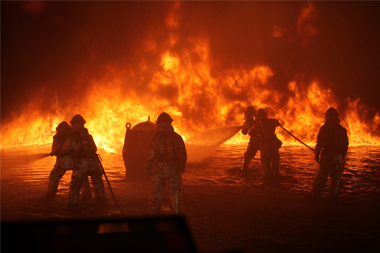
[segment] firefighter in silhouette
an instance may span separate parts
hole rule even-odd
[[[320,129],[317,136],[317,143],[315,149],[315,161],[320,164],[314,180],[314,184],[310,195],[315,198],[319,198],[322,196],[329,174],[331,179],[330,190],[330,196],[331,200],[335,200],[339,198],[341,180],[341,176],[344,169],[344,162],[347,152],[349,143],[346,129],[340,125],[339,113],[334,107],[330,107],[325,113],[326,122]]]
[[[56,195],[60,179],[61,179],[67,170],[73,170],[74,164],[74,160],[70,156],[62,154],[62,146],[66,138],[71,131],[71,127],[66,121],[62,121],[56,128],[56,133],[53,137],[53,140],[51,156],[56,156],[56,162],[53,168],[50,173],[48,187],[47,191],[45,195],[47,198],[51,198]],[[83,186],[83,198],[91,198],[91,190],[89,185],[88,180],[85,180]],[[70,191],[71,193],[72,187],[70,183]]]
[[[173,120],[167,113],[163,112],[158,117],[156,122],[157,132],[152,140],[149,148],[146,166],[146,173],[152,176],[153,189],[149,199],[149,212],[152,214],[159,214],[161,207],[163,194],[166,184],[169,184],[170,190],[170,197],[169,206],[172,212],[176,214],[180,214],[180,195],[182,180],[182,174],[184,173],[187,159],[187,154],[184,142],[181,136],[175,132],[171,124]]]
[[[92,136],[90,135],[88,131],[84,126],[86,122],[81,115],[77,114],[70,121],[72,128],[71,132],[66,139],[63,145],[62,150],[64,154],[67,154],[73,158],[74,162],[74,167],[71,180],[72,188],[72,192],[70,195],[70,203],[79,203],[79,190],[84,181],[90,176],[95,190],[95,196],[97,200],[104,200],[104,186],[102,177],[103,173],[99,165],[96,152],[97,148]]]
[[[244,135],[249,135],[250,137],[249,143],[246,151],[244,154],[242,166],[242,171],[245,175],[248,171],[251,160],[255,157],[256,154],[259,149],[259,139],[257,135],[253,130],[253,128],[257,121],[255,119],[255,115],[256,111],[255,110],[252,106],[248,106],[245,112],[244,113],[245,117],[245,121],[242,127],[241,133]]]
[[[264,182],[273,182],[278,178],[279,174],[279,160],[280,162],[279,150],[282,146],[282,142],[278,139],[275,133],[276,127],[281,125],[277,119],[272,119],[267,117],[267,112],[263,109],[258,109],[256,115],[257,121],[255,125],[253,130],[258,136],[259,140],[259,144],[261,155],[260,159],[262,168],[264,175]]]

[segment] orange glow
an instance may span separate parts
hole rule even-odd
[[[121,86],[124,81],[116,78],[107,82],[92,83],[92,88],[87,98],[79,108],[66,112],[57,111],[50,115],[40,115],[38,107],[33,103],[29,104],[22,115],[2,125],[1,148],[16,146],[25,146],[51,143],[56,127],[61,120],[69,121],[72,115],[80,112],[87,121],[86,126],[92,134],[98,146],[110,152],[120,152],[124,140],[125,130],[125,125],[128,121],[133,125],[146,120],[150,116],[153,120],[163,111],[168,112],[175,120],[173,124],[178,132],[186,139],[200,132],[208,129],[226,125],[226,117],[237,101],[225,101],[218,94],[221,89],[226,89],[231,94],[237,94],[251,92],[249,99],[250,103],[241,103],[243,108],[228,125],[242,125],[244,107],[251,104],[258,108],[270,108],[269,113],[270,117],[279,119],[282,125],[289,131],[308,144],[313,145],[319,128],[324,122],[324,111],[331,106],[338,107],[331,90],[321,88],[317,82],[313,82],[306,90],[301,90],[295,81],[289,83],[288,88],[294,95],[288,99],[286,106],[276,108],[276,103],[282,94],[265,86],[268,79],[274,74],[268,66],[257,66],[249,70],[241,69],[231,70],[227,73],[223,73],[224,78],[216,79],[211,77],[207,61],[192,65],[189,59],[180,59],[172,56],[168,53],[162,57],[163,70],[156,73],[150,86],[152,90],[168,85],[174,85],[180,93],[173,104],[166,98],[153,97],[149,103],[133,98],[136,94],[131,93],[128,97],[124,97]],[[380,118],[378,113],[372,125],[367,125],[362,122],[359,116],[358,105],[359,100],[350,101],[346,112],[342,114],[342,123],[348,130],[351,145],[380,145],[380,138],[370,134],[379,124]],[[188,109],[199,111],[202,116],[202,108],[197,108],[196,97],[205,95],[217,108],[209,118],[205,117],[203,125],[191,123],[184,118],[181,109],[185,104]],[[285,145],[300,145],[279,128],[276,132]],[[239,133],[226,142],[232,144],[247,142],[249,138]]]
[[[163,58],[162,61],[163,68],[167,71],[170,70],[175,73],[178,72],[179,59],[174,57],[171,57],[168,52]]]
[[[348,107],[348,112],[346,115],[345,122],[348,127],[347,128],[349,132],[350,140],[352,144],[358,144],[371,145],[380,143],[380,137],[375,135],[371,134],[376,128],[379,124],[379,116],[378,111],[372,123],[362,124],[361,119],[365,112],[366,112],[366,108],[359,104],[360,100],[359,99],[351,101],[352,100],[348,99],[349,106]]]
[[[145,58],[140,65],[138,71],[125,74],[126,70],[118,70],[116,66],[108,66],[109,73],[108,77],[97,81],[87,80],[89,89],[80,103],[68,106],[65,110],[53,107],[50,114],[43,114],[37,97],[25,107],[24,113],[10,120],[1,124],[1,148],[36,145],[51,143],[57,125],[64,120],[68,121],[77,113],[81,114],[87,121],[86,125],[99,147],[111,152],[121,152],[126,129],[125,124],[129,122],[133,125],[146,120],[149,115],[153,122],[161,112],[166,111],[174,118],[173,126],[186,140],[208,129],[226,126],[238,126],[244,124],[243,112],[247,106],[252,105],[256,108],[268,108],[269,117],[278,119],[284,127],[306,143],[314,145],[319,128],[324,122],[324,113],[329,106],[339,107],[332,91],[316,81],[308,84],[299,83],[295,80],[287,84],[287,92],[274,90],[270,81],[275,73],[270,67],[263,64],[246,67],[234,67],[222,72],[212,71],[215,64],[210,56],[209,40],[203,37],[188,37],[186,50],[173,49],[178,42],[175,31],[181,23],[176,12],[180,5],[179,1],[165,21],[171,32],[166,47],[162,50],[159,65],[154,71],[145,90],[136,89],[138,82],[148,77],[142,75],[151,65]],[[358,115],[365,110],[364,106],[358,108],[358,100],[349,101],[346,111],[340,111],[342,123],[349,132],[350,145],[380,145],[380,137],[372,134],[380,124],[378,111],[372,124],[364,123],[364,119]],[[149,32],[141,45],[144,49],[140,52],[156,52],[159,48]],[[277,134],[285,145],[301,145],[278,127]],[[299,22],[305,31],[304,20],[315,15],[314,8],[311,4],[304,12]],[[226,142],[231,144],[248,142],[248,137],[239,133]]]

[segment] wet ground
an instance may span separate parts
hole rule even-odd
[[[245,176],[241,175],[240,167],[245,145],[222,145],[210,153],[209,157],[203,162],[193,162],[191,156],[183,178],[182,199],[182,212],[187,221],[196,245],[201,252],[225,252],[236,249],[245,252],[273,252],[273,250],[302,251],[315,247],[312,251],[346,249],[352,247],[374,246],[375,239],[380,233],[379,225],[380,159],[380,150],[378,146],[350,147],[346,161],[347,168],[342,177],[341,203],[332,208],[325,199],[318,203],[308,203],[303,195],[310,190],[317,167],[310,150],[302,146],[286,146],[281,148],[281,160],[280,167],[282,178],[276,188],[263,185],[258,153],[256,160],[252,161],[249,174]],[[55,162],[54,156],[41,157],[50,151],[50,146],[32,147],[1,150],[1,221],[37,221],[71,219],[97,219],[106,217],[119,218],[124,217],[113,200],[110,191],[106,189],[107,202],[101,205],[92,200],[83,201],[79,208],[73,209],[68,204],[68,188],[70,180],[70,171],[62,178],[57,196],[51,201],[46,201],[43,197],[49,174]],[[148,182],[135,182],[127,179],[121,154],[100,152],[108,178],[120,207],[128,217],[147,217],[147,202],[151,188]],[[166,205],[163,211],[164,216],[169,214]]]

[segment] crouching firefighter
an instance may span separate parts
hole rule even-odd
[[[318,170],[316,177],[315,175],[314,184],[311,193],[311,197],[318,198],[322,196],[329,174],[331,179],[330,190],[330,200],[337,200],[340,192],[341,176],[344,169],[344,160],[346,156],[349,144],[347,133],[347,131],[344,127],[340,125],[339,113],[334,107],[330,107],[325,113],[326,120],[324,125],[321,127],[317,136],[317,143],[315,149],[315,161],[320,164]]]
[[[62,152],[72,157],[74,161],[74,167],[71,180],[72,190],[70,197],[70,203],[79,203],[79,194],[80,188],[84,181],[90,176],[95,192],[95,196],[97,200],[104,200],[104,186],[102,177],[103,173],[99,164],[96,152],[97,148],[92,136],[90,135],[88,131],[84,126],[86,122],[81,115],[77,114],[72,119],[70,122],[72,127],[72,131],[68,136],[65,141],[62,148]]]
[[[181,136],[175,132],[171,124],[173,120],[167,113],[163,112],[158,117],[156,122],[157,132],[153,138],[150,145],[146,165],[146,171],[152,178],[153,189],[149,199],[149,213],[154,214],[159,214],[161,207],[163,194],[166,184],[169,184],[170,190],[170,197],[169,206],[172,212],[176,214],[180,214],[180,195],[182,180],[182,174],[184,173],[187,159],[187,154],[184,142]]]

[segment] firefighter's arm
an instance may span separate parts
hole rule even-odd
[[[146,160],[146,167],[145,165],[146,174],[151,175],[153,175],[154,171],[153,172],[153,168],[155,161],[155,154],[154,149],[152,143],[151,143],[149,147],[148,154]]]
[[[50,154],[51,156],[55,156],[59,157],[63,156],[61,149],[59,147],[58,141],[56,140],[54,140],[52,146],[52,150]]]
[[[248,135],[246,134],[248,133],[250,129],[249,130],[249,125],[247,121],[245,121],[242,127],[241,133],[244,135]]]
[[[90,143],[91,143],[91,147],[92,151],[96,153],[97,151],[97,147],[92,136],[93,135],[89,135]]]
[[[55,140],[53,140],[52,146],[52,150],[50,154],[51,156],[55,156],[56,154],[55,155],[57,148],[57,141]]]
[[[344,143],[344,149],[345,147],[344,152],[342,155],[343,159],[345,158],[348,150],[349,142],[348,138],[347,131],[348,130],[344,129],[344,141],[343,139]]]
[[[185,171],[186,164],[187,162],[187,153],[185,145],[183,140],[180,136],[179,140],[180,142],[180,148],[179,152],[180,156],[180,169],[182,175]]]
[[[324,128],[322,127],[321,127],[318,133],[317,138],[317,142],[315,148],[314,155],[315,153],[315,160],[318,164],[320,161],[320,154],[323,147],[325,143],[324,130],[323,132]]]
[[[70,149],[71,143],[71,138],[67,137],[64,142],[61,148],[62,155],[72,155],[70,154],[71,152],[71,147]]]
[[[315,155],[315,160],[318,164],[320,161],[320,156],[321,148],[318,148],[318,143],[315,148],[315,153],[314,151]]]

